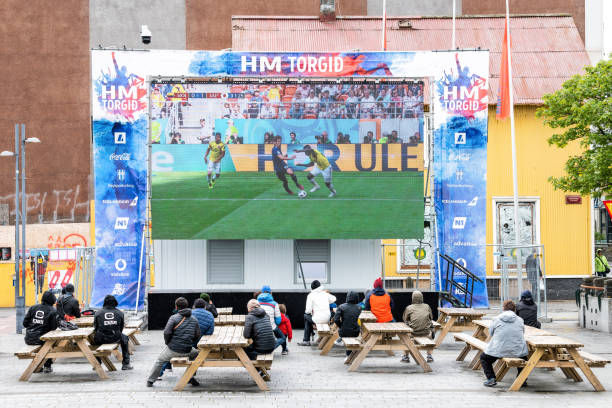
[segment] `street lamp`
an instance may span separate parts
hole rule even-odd
[[[16,333],[22,334],[22,323],[25,316],[25,300],[26,270],[25,266],[26,244],[26,225],[27,221],[25,167],[25,147],[26,143],[41,143],[40,139],[35,137],[25,138],[25,124],[15,124],[15,152],[7,151],[0,152],[0,157],[16,157],[15,168],[15,296],[16,318]],[[21,294],[20,292],[19,255],[20,251],[19,232],[19,226],[20,218],[22,229],[22,252],[21,259],[22,263],[21,274]],[[21,154],[21,179],[22,183],[21,196],[19,188],[19,158]],[[21,211],[19,211],[19,201],[21,197]],[[19,131],[21,126],[21,133]]]

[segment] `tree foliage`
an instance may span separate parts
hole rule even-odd
[[[537,116],[543,118],[546,125],[563,132],[554,135],[548,139],[548,143],[563,148],[573,141],[579,141],[583,154],[569,157],[565,165],[565,175],[560,177],[550,177],[549,180],[556,189],[599,197],[603,195],[612,196],[612,58],[600,61],[595,67],[585,67],[585,75],[577,75],[564,83],[561,89],[552,94],[544,95],[544,106],[537,110]]]

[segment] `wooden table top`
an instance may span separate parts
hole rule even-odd
[[[365,311],[361,311],[359,318],[362,322],[375,322],[377,319],[375,315],[370,311],[363,310]]]
[[[80,328],[76,330],[71,330],[65,331],[58,329],[47,333],[39,338],[44,341],[51,340],[66,340],[73,339],[86,338],[90,336],[94,331],[93,327],[87,327],[85,328]]]
[[[228,325],[244,325],[246,317],[246,315],[219,315],[218,317],[214,319],[215,325],[221,325],[219,326]]]
[[[363,326],[368,332],[373,333],[398,333],[396,334],[412,333],[412,329],[404,323],[390,322],[392,323],[364,323]]]
[[[86,327],[93,326],[94,322],[94,316],[81,316],[70,321],[80,327]]]
[[[484,316],[486,313],[486,311],[478,310],[471,308],[438,308],[438,311],[450,316]]]
[[[218,315],[223,315],[232,314],[233,308],[234,307],[224,307],[222,308],[216,308]]]
[[[529,345],[533,347],[542,347],[565,348],[577,348],[585,346],[582,343],[572,340],[558,336],[526,336],[526,340]]]
[[[547,331],[530,326],[525,325],[525,336],[555,336],[555,334]],[[474,324],[488,328],[489,328],[492,323],[492,320],[473,320]]]
[[[243,335],[243,326],[223,326],[219,327],[215,327],[213,335],[203,336],[198,343],[198,348],[220,348],[227,347],[227,348],[239,346],[244,347],[248,345],[248,340]]]
[[[128,320],[125,324],[125,328],[139,328],[142,326],[143,322],[143,320],[139,319],[138,320],[134,319],[135,320]]]

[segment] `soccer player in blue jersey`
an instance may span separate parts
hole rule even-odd
[[[279,135],[274,140],[274,146],[272,150],[272,156],[274,168],[275,173],[278,178],[283,184],[284,189],[288,194],[293,195],[294,193],[290,190],[286,176],[288,173],[298,189],[303,190],[304,188],[298,181],[293,169],[291,169],[285,161],[294,159],[295,155],[290,156],[283,154],[280,147],[282,139]]]

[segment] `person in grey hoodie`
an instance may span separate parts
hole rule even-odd
[[[187,356],[192,360],[196,358],[199,352],[191,346],[198,342],[201,336],[200,328],[197,320],[191,316],[192,311],[188,306],[187,300],[183,297],[180,297],[175,300],[175,305],[178,312],[170,317],[164,329],[164,340],[166,345],[156,360],[147,380],[147,387],[152,387],[155,380],[159,377],[162,367],[174,357],[183,357]],[[192,377],[189,382],[192,386],[199,386],[198,381]]]
[[[268,315],[260,306],[256,299],[251,299],[247,304],[248,313],[245,319],[245,324],[243,334],[245,338],[253,340],[252,344],[248,346],[244,349],[246,353],[251,360],[255,360],[259,354],[268,354],[274,352],[276,341]]]
[[[483,370],[487,379],[484,383],[485,386],[492,387],[497,384],[495,373],[493,369],[493,363],[500,358],[506,357],[527,359],[528,355],[528,350],[524,335],[524,325],[523,320],[515,314],[516,307],[513,301],[507,299],[503,304],[503,312],[494,319],[489,329],[490,340],[480,358]],[[518,367],[519,374],[522,369]]]

